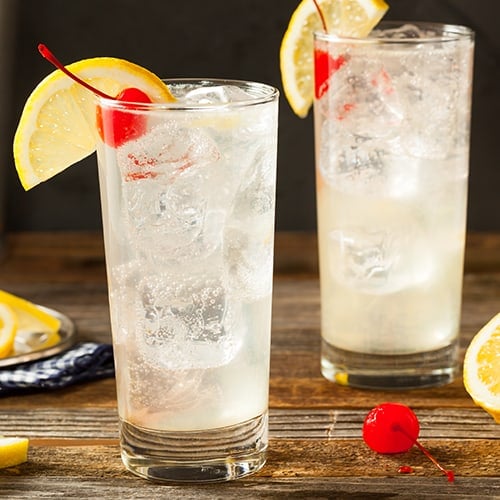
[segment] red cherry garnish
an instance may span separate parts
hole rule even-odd
[[[315,61],[314,65],[315,71],[315,95],[318,100],[328,90],[329,84],[329,80],[333,73],[339,69],[346,61],[344,57],[340,56],[337,58],[332,58],[327,52],[321,51],[315,51],[314,56]],[[328,33],[325,17],[317,0],[313,0],[321,22],[324,33]]]
[[[151,103],[149,96],[139,89],[135,88],[125,88],[115,99],[126,103],[126,109],[133,111],[108,109],[104,110],[98,105],[96,112],[96,124],[100,136],[110,147],[118,147],[130,140],[136,139],[145,133],[147,125],[146,121],[142,115],[134,113],[133,110],[138,108],[131,103]]]
[[[379,453],[386,454],[402,453],[407,451],[415,444],[436,466],[447,478],[449,482],[454,482],[454,471],[444,469],[431,454],[417,440],[420,428],[418,419],[412,410],[405,405],[398,403],[383,403],[370,411],[366,417],[363,426],[363,438],[366,444],[373,450]],[[405,473],[410,472],[411,467],[405,466],[399,470]]]
[[[330,57],[332,56],[325,51],[317,50],[314,53],[315,83],[315,95],[317,99],[321,98],[328,89],[331,76],[345,64],[346,60],[342,55],[337,58]]]
[[[103,112],[98,105],[96,112],[96,125],[101,138],[109,145],[113,147],[117,147],[128,141],[141,136],[146,131],[146,121],[142,115],[132,113],[125,110],[111,110]],[[41,55],[55,66],[76,82],[100,97],[107,99],[121,101],[124,103],[123,107],[132,110],[137,109],[132,103],[151,103],[149,96],[139,89],[135,88],[127,88],[123,90],[115,97],[109,95],[99,90],[80,78],[65,67],[44,44],[39,44],[38,49]]]

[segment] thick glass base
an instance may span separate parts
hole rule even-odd
[[[405,389],[431,387],[449,383],[459,374],[458,355],[458,341],[440,350],[404,355],[380,355],[350,352],[335,347],[322,340],[321,369],[323,376],[329,380],[341,384],[360,388],[379,389]]]
[[[253,473],[261,469],[265,462],[268,439],[268,412],[251,420],[233,426],[199,431],[159,431],[138,427],[122,420],[120,424],[122,459],[127,469],[137,475],[150,480],[164,482],[219,482],[237,479]]]

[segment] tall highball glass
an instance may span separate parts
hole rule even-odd
[[[126,104],[100,98],[103,138],[98,147],[98,157],[112,332],[115,357],[122,460],[128,469],[140,476],[157,481],[222,481],[241,477],[258,470],[264,465],[268,440],[268,398],[276,170],[278,91],[260,83],[219,80],[181,80],[166,81],[176,101],[168,104]],[[123,126],[130,123],[134,138],[116,146],[115,125]]]
[[[468,174],[472,74],[474,35],[467,27],[428,23],[397,23],[385,22],[367,39],[346,39],[318,33],[315,37],[316,95],[314,104],[318,226],[320,263],[322,348],[321,369],[326,378],[341,384],[372,388],[408,388],[440,385],[450,381],[458,374],[458,336],[460,324]]]

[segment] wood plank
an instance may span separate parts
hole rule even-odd
[[[405,454],[383,455],[370,452],[360,440],[322,440],[271,440],[266,470],[261,470],[261,475],[273,477],[384,477],[388,476],[398,477],[398,468],[402,465],[410,465],[415,471],[415,475],[420,476],[440,477],[441,474],[420,450],[414,447]],[[463,440],[459,441],[437,440],[430,442],[422,439],[421,443],[429,449],[447,469],[452,469],[458,477],[494,477],[498,475],[498,458],[500,454],[500,441],[482,440]],[[443,477],[443,487],[447,481]]]
[[[0,408],[0,427],[5,436],[26,436],[38,444],[42,439],[47,447],[55,440],[80,441],[116,440],[118,436],[118,415],[115,408],[50,408],[40,409],[35,412],[27,412],[23,409]],[[325,439],[362,439],[362,425],[370,407],[355,409],[340,409],[332,407],[328,409],[281,409],[271,408],[269,418],[269,433],[272,440],[287,439],[310,440]],[[448,439],[452,440],[467,439],[500,439],[500,430],[491,417],[480,409],[451,409],[447,408],[431,409],[417,408],[415,412],[419,419],[421,427],[420,439]]]
[[[35,481],[31,481],[25,477],[7,477],[1,479],[2,494],[8,499],[45,498],[77,498],[128,499],[132,498],[149,499],[216,500],[237,498],[242,500],[267,499],[310,499],[361,500],[387,498],[425,498],[440,499],[457,498],[473,500],[481,500],[499,498],[500,494],[499,480],[492,478],[457,478],[454,484],[443,484],[442,478],[421,476],[398,478],[368,478],[340,477],[316,478],[312,481],[306,478],[261,478],[257,477],[219,485],[162,485],[150,483],[130,475],[103,477],[98,474],[95,478],[76,479],[64,476],[37,476]]]
[[[389,391],[385,390],[375,391],[340,386],[326,380],[318,373],[316,378],[307,377],[301,378],[273,377],[270,382],[270,406],[277,408],[328,408],[332,406],[339,408],[370,408],[385,401],[397,401],[415,408],[474,408],[475,406],[463,387],[461,380],[456,380],[452,383],[445,386],[428,389],[419,389],[408,391]]]
[[[20,436],[27,437],[31,440],[53,440],[57,439],[70,440],[101,440],[118,438],[118,415],[116,409],[96,408],[42,408],[34,412],[28,412],[23,409],[0,408],[0,427],[4,436]]]
[[[419,478],[424,485],[427,478],[439,479],[434,484],[435,488],[458,487],[469,478],[497,478],[498,487],[498,476],[490,471],[495,471],[500,450],[500,441],[493,442],[479,440],[456,442],[437,440],[430,442],[422,441],[446,468],[454,470],[457,478],[456,484],[451,485],[425,456],[415,447],[405,454],[382,455],[371,452],[358,440],[271,440],[266,465],[254,478],[278,479],[291,478],[310,479],[309,486],[318,478],[336,477],[341,478],[368,478],[367,483],[376,478],[392,477],[394,484],[416,485],[408,479]],[[64,446],[56,448],[41,446],[31,448],[28,462],[18,467],[0,470],[0,480],[4,494],[6,478],[18,476],[20,472],[33,486],[43,477],[57,481],[58,486],[70,478],[73,484],[98,477],[107,482],[117,477],[126,478],[127,474],[121,461],[118,446],[103,446]],[[402,465],[410,465],[415,472],[410,475],[398,474],[398,468]]]

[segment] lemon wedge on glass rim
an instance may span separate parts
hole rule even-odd
[[[26,101],[14,138],[13,151],[16,168],[23,187],[27,190],[46,180],[93,153],[96,148],[96,107],[91,92],[71,79],[60,70],[55,70],[39,83]],[[153,102],[170,102],[174,99],[164,82],[153,73],[140,66],[122,59],[107,57],[99,57],[84,60],[68,65],[67,69],[89,84],[110,96],[116,96],[125,88],[137,88],[146,93]]]
[[[463,373],[463,381],[466,389],[476,404],[491,414],[497,423],[500,423],[500,313],[498,313],[476,334],[467,348],[464,360]]]
[[[283,37],[280,49],[280,66],[284,93],[293,111],[300,117],[306,117],[313,101],[314,89],[313,48],[313,33],[324,29],[320,15],[313,0],[302,0],[292,15],[287,29]],[[363,38],[367,36],[385,14],[389,7],[384,0],[316,0],[323,15],[328,33],[346,37]]]

